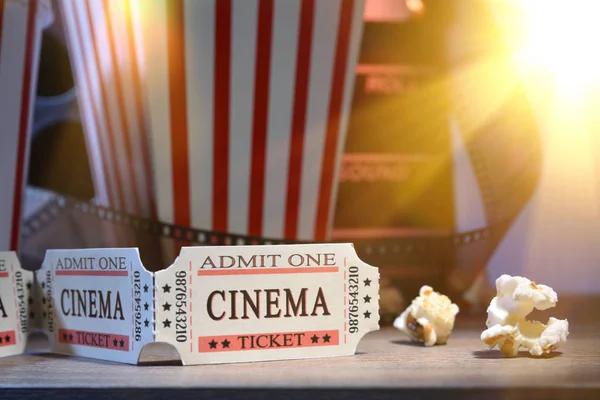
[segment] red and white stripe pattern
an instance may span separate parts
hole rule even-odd
[[[32,121],[32,109],[39,55],[41,24],[38,18],[41,7],[37,0],[0,0],[0,191],[0,250],[17,250],[19,242],[19,231],[21,219],[24,188],[26,184],[30,129]]]
[[[363,0],[139,0],[134,3],[144,46],[144,65],[153,169],[159,217],[167,222],[194,227],[266,237],[311,240],[325,240],[331,223],[337,175],[344,143],[362,28]]]
[[[130,1],[92,0],[60,0],[60,8],[67,34],[69,50],[77,87],[82,118],[84,125],[98,203],[141,216],[155,217],[155,199],[153,188],[147,129],[143,97],[140,45],[136,43],[135,29],[130,11]]]

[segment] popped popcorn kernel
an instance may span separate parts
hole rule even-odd
[[[394,327],[405,333],[414,341],[422,342],[428,347],[437,344],[445,344],[449,337],[453,328],[456,315],[459,311],[458,305],[452,303],[448,297],[437,292],[434,292],[432,287],[426,285],[421,287],[419,296],[414,299],[411,304],[394,322]]]
[[[566,341],[568,334],[568,321],[550,318],[547,324],[536,321],[530,321],[525,318],[535,309],[544,310],[554,307],[559,299],[556,293],[552,288],[545,285],[538,284],[526,278],[517,276],[502,275],[496,281],[497,295],[492,300],[487,310],[488,316],[486,323],[487,329],[481,335],[481,340],[491,348],[498,346],[502,354],[508,357],[515,357],[521,347],[527,348],[532,355],[537,356],[550,353],[558,348],[559,344]]]

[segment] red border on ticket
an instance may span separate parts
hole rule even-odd
[[[0,332],[0,347],[10,346],[16,344],[16,340],[15,331],[11,330],[9,331]]]
[[[100,332],[93,332],[78,330],[59,329],[58,334],[59,342],[65,344],[86,346],[112,350],[125,351],[129,351],[129,343],[130,339],[128,336],[116,334]]]
[[[321,347],[326,346],[335,346],[339,345],[339,330],[322,330],[320,331],[288,332],[260,333],[249,333],[229,335],[213,336],[202,336],[198,337],[198,348],[200,353],[208,353],[234,351],[257,350],[270,350],[292,348]]]
[[[288,274],[311,273],[336,273],[340,270],[336,265],[331,267],[303,267],[281,268],[275,268],[243,269],[237,269],[233,270],[225,269],[215,269],[203,270],[199,269],[197,272],[197,276],[213,276],[236,275],[249,275],[272,274]]]

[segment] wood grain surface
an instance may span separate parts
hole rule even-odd
[[[91,398],[97,396],[116,398],[156,398],[171,397],[177,392],[176,398],[270,398],[279,395],[289,398],[362,398],[376,395],[381,398],[433,398],[453,396],[460,398],[600,398],[600,324],[571,324],[568,342],[555,353],[542,359],[529,356],[527,352],[514,359],[503,358],[497,350],[489,350],[479,339],[481,328],[468,326],[456,329],[447,345],[428,348],[409,342],[398,330],[387,328],[363,337],[355,356],[350,357],[204,366],[182,366],[173,347],[160,343],[148,345],[142,352],[141,365],[135,366],[45,353],[47,344],[44,336],[33,336],[27,354],[0,360],[0,398],[20,398],[25,395],[35,398]]]

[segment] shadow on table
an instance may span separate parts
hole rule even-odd
[[[70,363],[82,363],[86,364],[91,363],[109,365],[128,365],[120,362],[107,360],[97,359],[92,358],[88,357],[63,354],[47,352],[42,353],[38,353],[32,354],[38,357],[42,357],[47,359],[60,360],[64,360],[68,359]]]
[[[390,342],[393,344],[407,346],[420,347],[424,347],[424,344],[419,342],[415,342],[410,340],[395,340]]]
[[[508,358],[503,355],[499,350],[490,349],[488,350],[478,350],[472,352],[475,358],[480,359],[499,359]],[[562,355],[562,352],[553,352],[548,354],[544,354],[541,356],[534,356],[527,352],[522,351],[518,353],[518,354],[515,358],[532,358],[551,359]]]
[[[181,360],[145,360],[143,361],[139,361],[138,366],[145,366],[149,367],[154,366],[183,366],[183,364]]]

